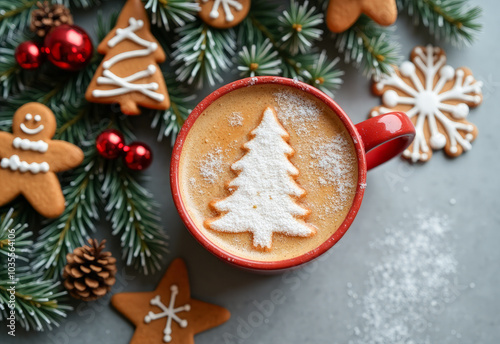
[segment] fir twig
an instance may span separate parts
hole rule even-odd
[[[321,39],[323,31],[316,27],[323,23],[323,14],[316,12],[316,6],[309,7],[309,1],[306,0],[302,5],[292,0],[290,3],[290,9],[283,11],[282,15],[277,18],[281,22],[280,29],[282,35],[281,39],[283,48],[289,51],[291,55],[295,55],[299,52],[303,54],[307,53],[311,48],[314,42]]]
[[[278,10],[275,5],[265,0],[253,0],[249,15],[239,27],[238,36],[244,47],[239,53],[238,68],[243,72],[257,71],[260,66],[265,65],[270,61],[269,56],[276,53],[282,63],[279,68],[284,76],[301,80],[319,88],[330,96],[333,96],[332,90],[336,89],[341,84],[343,72],[336,68],[337,59],[331,61],[327,59],[325,52],[319,53],[312,48],[307,54],[293,54],[289,49],[301,51],[298,46],[291,44],[283,44],[280,38],[283,33],[293,27],[293,22],[286,20],[277,26],[274,13]],[[294,16],[301,20],[307,17],[307,21],[317,23],[319,17],[313,14],[315,12],[294,4],[297,12],[310,13],[310,16]],[[260,51],[265,51],[267,55],[258,55],[256,42],[262,42]],[[272,49],[268,49],[263,44],[267,41],[272,45]],[[277,66],[266,71],[275,74]],[[309,30],[313,30],[316,24],[307,26]],[[296,23],[303,25],[304,21]],[[252,56],[254,48],[256,53]],[[289,14],[288,19],[293,17]],[[312,33],[308,37],[313,37]]]
[[[457,46],[470,45],[474,40],[477,33],[481,30],[482,26],[479,21],[482,11],[479,6],[471,7],[466,0],[397,0],[399,10],[406,10],[410,17],[412,17],[415,25],[421,24],[428,28],[430,32],[438,39],[442,39],[448,41]]]
[[[238,55],[238,69],[242,77],[251,77],[263,75],[279,75],[283,72],[280,67],[282,61],[269,39],[265,39],[264,41],[258,41],[249,47],[243,46]]]
[[[27,40],[27,36],[22,33],[9,35],[4,42],[0,44],[0,98],[6,99],[12,94],[20,92],[24,90],[26,81],[28,74],[32,75],[34,73],[22,69],[17,62],[15,58],[15,50],[19,44]]]
[[[18,28],[21,30],[29,25],[30,19],[31,11],[35,5],[38,0],[0,0],[0,42],[10,38],[11,33],[13,28]]]
[[[63,185],[63,192],[67,205],[62,215],[58,218],[50,221],[41,231],[34,248],[34,254],[37,258],[32,266],[35,271],[42,271],[46,278],[60,277],[66,261],[66,254],[73,251],[77,247],[84,245],[89,236],[89,231],[95,231],[94,221],[99,218],[98,207],[101,196],[100,185],[98,177],[101,167],[95,147],[92,143],[85,151],[85,159],[81,166],[66,175],[67,184]]]
[[[122,249],[122,256],[127,265],[132,265],[136,268],[140,267],[145,274],[161,269],[162,253],[167,251],[166,237],[160,225],[159,206],[155,201],[152,194],[139,184],[139,175],[128,169],[124,169],[117,161],[108,161],[105,168],[102,187],[103,197],[108,201],[104,210],[107,215],[107,219],[111,221],[113,231],[112,234],[120,237]]]
[[[28,255],[31,251],[31,247],[34,241],[28,239],[34,234],[30,231],[26,231],[28,224],[18,222],[16,218],[13,218],[14,208],[10,208],[6,214],[0,217],[0,262],[3,262],[2,256],[7,257],[15,255],[16,260],[28,262]],[[6,266],[2,266],[2,268],[6,268]]]
[[[344,55],[344,61],[347,63],[353,63],[356,67],[360,67],[365,75],[368,76],[389,73],[398,62],[400,57],[400,46],[391,35],[394,27],[388,28],[379,26],[366,16],[362,15],[353,26],[344,32],[334,35],[337,49]]]
[[[216,82],[222,82],[222,78],[219,72],[228,70],[232,63],[229,57],[233,55],[236,47],[235,35],[233,29],[221,30],[214,29],[198,20],[175,30],[181,36],[173,45],[174,50],[172,54],[173,64],[176,70],[176,79],[181,82],[186,82],[201,88],[206,81],[213,87]]]
[[[66,313],[73,308],[65,303],[67,292],[63,290],[60,282],[55,282],[52,280],[44,279],[42,272],[34,273],[26,266],[16,268],[15,291],[15,300],[16,324],[27,330],[34,329],[35,331],[52,330],[53,326],[58,327],[61,319],[66,317]],[[0,270],[0,321],[2,321],[10,315],[10,308],[7,307],[10,296],[10,292],[8,289],[13,285],[9,279],[6,270]]]
[[[168,90],[170,101],[170,108],[164,111],[156,111],[150,126],[153,128],[158,128],[159,132],[157,138],[159,142],[165,137],[170,136],[172,146],[175,142],[176,137],[181,128],[192,109],[192,102],[197,96],[193,94],[189,94],[185,88],[171,76],[165,75],[166,82],[168,86]]]
[[[200,8],[197,2],[192,0],[143,0],[146,9],[149,11],[152,23],[160,27],[164,27],[168,31],[174,27],[182,27],[187,23],[192,22],[196,19],[196,15]]]

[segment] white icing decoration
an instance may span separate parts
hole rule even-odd
[[[37,141],[32,141],[28,139],[23,139],[19,137],[15,137],[13,141],[13,147],[18,149],[27,150],[43,153],[45,153],[48,149],[48,144],[45,142],[41,140]]]
[[[13,171],[18,171],[24,173],[29,171],[33,174],[43,173],[47,173],[49,171],[50,167],[47,162],[37,163],[34,162],[30,164],[25,161],[21,161],[18,155],[13,155],[9,158],[3,158],[0,163],[0,167],[4,169],[9,169]]]
[[[27,127],[26,126],[24,123],[21,123],[20,126],[21,130],[26,134],[31,135],[35,135],[39,133],[44,129],[44,125],[40,125],[36,128],[31,129]]]
[[[25,115],[25,120],[27,121],[31,121],[33,118],[32,114],[28,113]]]
[[[211,10],[209,15],[211,19],[215,19],[219,17],[219,8],[222,4],[222,6],[225,16],[225,20],[228,22],[232,22],[234,19],[234,15],[233,15],[230,7],[232,7],[237,11],[241,11],[243,8],[243,6],[239,1],[235,0],[214,0],[214,2]],[[203,0],[204,4],[205,3],[213,0]]]
[[[122,78],[112,73],[109,69],[117,63],[127,59],[132,59],[136,57],[148,56],[158,49],[158,44],[144,39],[136,35],[135,32],[144,26],[144,22],[131,17],[129,20],[129,26],[125,28],[120,28],[116,30],[116,35],[108,41],[108,47],[112,48],[121,42],[128,39],[145,48],[136,50],[128,51],[118,54],[103,62],[103,76],[97,78],[97,85],[113,85],[118,87],[116,89],[108,90],[93,90],[92,95],[97,98],[106,97],[111,97],[125,94],[133,92],[139,92],[158,102],[162,102],[165,99],[165,95],[155,92],[160,86],[155,82],[144,84],[139,83],[135,84],[134,82],[152,75],[156,72],[157,68],[153,65],[149,65],[146,70],[140,71],[130,76]]]
[[[164,330],[164,336],[163,341],[167,343],[172,340],[172,320],[176,321],[180,327],[185,328],[188,326],[187,320],[179,318],[177,315],[177,313],[185,311],[190,311],[191,308],[189,304],[186,304],[182,306],[175,308],[175,300],[178,293],[178,288],[175,284],[170,286],[171,293],[170,302],[168,307],[163,304],[160,299],[159,295],[155,296],[150,302],[151,305],[159,307],[163,311],[160,313],[154,313],[150,311],[145,317],[144,321],[148,324],[153,320],[161,319],[166,317],[167,321],[166,326]]]
[[[253,138],[243,146],[249,151],[239,160],[232,164],[231,169],[240,174],[229,183],[230,190],[234,192],[226,198],[214,203],[215,209],[222,213],[220,217],[207,221],[209,227],[214,230],[232,233],[251,232],[253,236],[253,243],[254,247],[271,248],[273,233],[281,233],[291,236],[309,237],[315,233],[315,229],[297,217],[306,216],[310,211],[299,205],[295,199],[304,195],[305,191],[292,179],[300,173],[288,158],[295,152],[285,140],[289,135],[278,121],[275,110],[269,106],[264,112],[262,121],[257,128],[252,131]]]
[[[471,149],[473,126],[456,120],[465,119],[469,113],[469,107],[466,103],[479,104],[482,85],[482,81],[475,81],[471,75],[464,77],[464,71],[455,69],[449,65],[445,65],[446,56],[440,55],[440,48],[428,45],[425,50],[419,48],[415,49],[415,57],[412,62],[408,61],[403,62],[399,68],[401,75],[410,79],[412,83],[407,83],[395,72],[380,77],[375,86],[380,91],[386,86],[394,88],[385,91],[382,97],[383,106],[377,111],[372,111],[371,115],[375,116],[393,111],[399,105],[412,105],[411,109],[405,112],[410,118],[417,116],[415,127],[416,135],[411,152],[408,148],[403,155],[413,161],[425,161],[429,159],[429,147],[433,149],[444,149],[448,140],[450,153],[457,153],[459,144],[466,151]],[[424,128],[426,118],[430,132],[429,145],[428,147],[424,134]],[[450,90],[441,91],[449,80],[455,80]],[[417,75],[417,68],[424,76],[423,84]],[[447,101],[458,101],[457,105],[448,104]],[[444,132],[440,132],[439,124],[444,128]],[[464,137],[459,131],[465,132]],[[449,113],[451,118],[444,114]],[[437,82],[434,82],[437,74]]]
[[[35,115],[34,119],[36,123],[37,122],[40,122],[42,118],[41,117],[40,115]]]

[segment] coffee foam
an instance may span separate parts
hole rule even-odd
[[[351,138],[336,114],[323,103],[305,92],[289,87],[277,85],[257,85],[236,90],[218,99],[203,112],[190,130],[183,147],[180,163],[180,173],[181,195],[191,217],[202,233],[209,240],[224,250],[244,258],[262,261],[273,261],[292,258],[306,253],[316,248],[328,239],[340,226],[351,206],[356,189],[358,168],[355,149]],[[296,153],[290,160],[301,171],[296,181],[308,194],[298,203],[312,211],[306,221],[318,229],[314,236],[306,238],[274,234],[271,251],[264,252],[253,247],[251,233],[222,233],[207,228],[202,224],[205,220],[218,215],[208,205],[214,200],[227,197],[230,193],[224,186],[237,176],[229,167],[244,155],[242,145],[249,140],[248,134],[257,127],[267,106],[275,107],[280,122],[290,135],[290,144]]]

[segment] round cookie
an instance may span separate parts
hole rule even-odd
[[[250,9],[251,1],[249,0],[198,0],[201,9],[199,13],[200,18],[206,23],[214,28],[225,29],[233,27],[237,25],[245,19]]]

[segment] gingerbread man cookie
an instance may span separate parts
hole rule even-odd
[[[55,133],[57,126],[55,116],[49,108],[39,103],[28,103],[18,109],[13,118],[13,133],[0,132],[0,205],[6,204],[22,194],[41,215],[51,218],[60,216],[65,208],[65,199],[62,192],[59,181],[55,173],[68,170],[77,166],[83,161],[84,155],[81,149],[74,145],[65,141],[51,140]]]
[[[380,25],[387,26],[393,24],[397,18],[397,8],[395,0],[330,0],[329,5],[327,10],[326,21],[328,28],[333,32],[339,33],[344,31],[353,25],[361,14],[365,14]]]
[[[185,264],[182,259],[175,259],[154,291],[148,292],[124,293],[115,294],[111,300],[113,306],[136,326],[136,331],[129,344],[159,344],[163,343],[180,344],[193,344],[195,334],[223,324],[231,317],[227,309],[191,298],[188,274]]]

